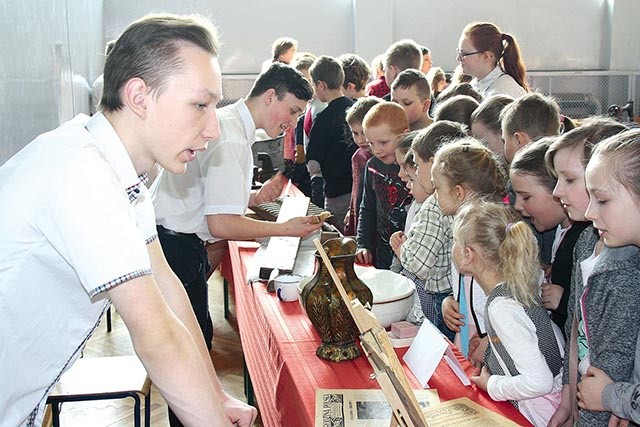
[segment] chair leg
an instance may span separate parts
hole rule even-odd
[[[151,409],[151,390],[149,390],[149,392],[145,397],[145,427],[150,427],[151,423],[150,413]]]
[[[224,318],[228,320],[230,316],[229,303],[229,287],[227,279],[223,279],[223,287],[224,309]]]
[[[52,402],[51,404],[52,412],[52,426],[55,427],[59,427],[60,425],[59,415],[60,411],[60,403],[56,402]]]
[[[111,307],[109,307],[106,314],[107,324],[107,332],[111,332],[112,330],[111,310]]]
[[[137,427],[141,427],[141,403],[140,398],[138,393],[134,392],[129,395],[134,399],[134,426]]]

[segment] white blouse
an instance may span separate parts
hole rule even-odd
[[[516,82],[513,77],[506,73],[498,65],[487,75],[481,79],[475,79],[471,82],[477,89],[480,94],[485,98],[495,94],[500,94],[512,96],[516,99],[526,94],[525,89]]]

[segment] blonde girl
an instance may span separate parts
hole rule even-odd
[[[587,215],[602,232],[605,243],[609,246],[632,245],[637,248],[640,244],[640,217],[639,213],[640,189],[640,130],[632,130],[608,139],[596,148],[594,155],[587,168],[587,186],[592,200],[587,210]],[[640,424],[640,340],[636,340],[635,366],[632,378],[614,381],[606,372],[593,366],[587,371],[587,377],[580,382],[578,395],[581,408],[597,411],[611,411],[616,418],[629,420]],[[627,262],[635,262],[637,268],[639,258],[637,254],[629,258]]]
[[[452,251],[452,257],[460,273],[473,276],[487,296],[485,324],[489,340],[489,349],[485,352],[484,365],[480,374],[470,379],[486,392],[496,401],[510,400],[530,422],[537,426],[546,426],[560,401],[563,340],[559,329],[551,321],[539,298],[539,267],[537,242],[531,229],[513,209],[502,204],[481,202],[464,206],[456,215],[453,227],[454,245]]]
[[[632,381],[640,321],[640,286],[636,283],[640,274],[639,226],[638,195],[640,191],[638,172],[638,146],[640,142],[640,129],[626,131],[602,141],[596,146],[585,172],[585,178],[590,200],[584,216],[592,221],[605,245],[599,255],[594,254],[580,264],[583,280],[575,283],[574,295],[577,330],[577,350],[572,336],[569,357],[569,366],[574,367],[577,353],[577,367],[582,379],[578,395],[581,407],[578,416],[579,425],[594,426],[608,424],[612,415],[602,409],[613,408],[613,402],[622,402],[614,395],[609,395],[607,408],[594,404],[589,384],[607,377],[616,382]],[[572,414],[571,407],[575,402],[570,396],[577,373],[572,367],[569,372],[569,399],[567,405],[563,394],[563,405],[554,417],[557,426]]]
[[[473,138],[467,138],[444,146],[436,152],[431,171],[431,177],[437,202],[444,215],[454,215],[463,204],[481,199],[500,202],[505,194],[505,174],[500,162],[493,152]],[[453,265],[452,277],[453,293],[443,301],[442,308],[444,323],[450,330],[461,333],[456,337],[456,343],[461,349],[464,355],[470,358],[473,363],[478,364],[482,360],[483,346],[487,343],[479,340],[484,337],[484,311],[485,295],[471,277],[461,278]],[[464,301],[461,314],[460,299]]]
[[[585,179],[585,169],[594,149],[602,140],[622,132],[628,128],[614,120],[600,117],[594,117],[585,120],[579,127],[560,136],[548,149],[545,157],[546,165],[550,172],[558,178],[553,194],[561,203],[572,221],[588,221],[585,215],[589,200]],[[566,356],[564,366],[562,402],[551,421],[550,426],[563,425],[573,414],[572,407],[576,407],[575,392],[575,384],[578,374],[578,366],[570,368],[570,344],[574,342],[576,364],[582,360],[582,372],[586,372],[590,358],[582,317],[581,310],[575,310],[579,303],[575,289],[583,289],[585,281],[585,267],[594,264],[602,245],[597,230],[590,224],[582,232],[578,238],[574,247],[574,258],[571,282],[571,294],[567,306],[567,322],[565,328],[567,343],[565,350]],[[606,424],[606,415],[583,411],[582,422],[591,425]],[[576,320],[576,330],[572,337],[574,311]],[[569,386],[571,375],[574,379],[573,388]]]

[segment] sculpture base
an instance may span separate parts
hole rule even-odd
[[[326,343],[322,343],[320,347],[316,350],[316,355],[322,358],[335,362],[340,362],[346,360],[351,360],[360,356],[360,350],[358,346],[355,342],[344,344],[339,345]]]

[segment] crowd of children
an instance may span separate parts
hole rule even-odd
[[[556,100],[530,90],[517,40],[489,23],[473,23],[463,30],[456,53],[460,66],[448,88],[441,68],[431,66],[431,52],[408,39],[395,42],[370,67],[356,54],[339,57],[346,79],[334,83],[334,97],[326,97],[327,78],[311,73],[318,100],[335,102],[340,92],[355,102],[342,101],[338,120],[346,126],[332,127],[335,138],[315,147],[314,128],[323,126],[321,113],[311,128],[309,147],[322,155],[330,166],[312,167],[317,154],[306,157],[312,176],[324,177],[326,207],[330,210],[331,168],[350,162],[349,205],[344,221],[344,235],[355,236],[358,246],[357,261],[403,274],[415,283],[414,305],[407,319],[418,324],[429,320],[479,368],[471,380],[496,400],[511,401],[532,424],[559,426],[567,422],[594,427],[627,419],[640,422],[640,344],[638,340],[640,288],[636,283],[640,267],[640,164],[640,133],[604,116],[585,119],[578,125],[562,114]]]
[[[211,23],[198,18],[165,15],[144,17],[127,28],[107,58],[101,109],[92,119],[81,116],[36,140],[0,168],[0,196],[28,209],[17,214],[2,211],[3,244],[9,254],[6,277],[31,277],[31,281],[0,281],[7,307],[21,308],[0,314],[3,323],[55,317],[81,323],[78,331],[41,333],[39,341],[48,337],[48,353],[32,360],[26,382],[10,369],[25,361],[10,357],[0,371],[19,387],[0,400],[0,411],[13,424],[41,422],[48,391],[82,348],[111,299],[129,327],[136,350],[172,408],[171,425],[212,423],[251,426],[257,411],[223,392],[210,360],[212,330],[206,300],[210,247],[222,241],[286,235],[305,236],[322,226],[312,216],[298,217],[281,224],[245,218],[246,206],[274,200],[286,185],[281,173],[257,191],[251,190],[252,144],[258,127],[274,138],[285,133],[284,155],[293,183],[333,215],[334,225],[357,242],[356,261],[403,274],[415,284],[414,304],[407,320],[432,323],[478,368],[470,380],[496,401],[510,401],[534,426],[592,426],[640,424],[640,131],[606,117],[591,117],[576,123],[563,115],[555,99],[530,90],[517,40],[491,23],[471,23],[463,29],[456,49],[459,65],[449,87],[427,48],[407,39],[395,42],[371,65],[355,54],[330,57],[297,52],[298,42],[290,37],[275,40],[271,57],[246,98],[217,111],[215,107],[221,96],[217,33]],[[97,229],[85,219],[106,216],[108,244],[92,245]],[[58,184],[74,174],[86,175],[87,161],[98,181],[76,180],[84,199],[77,198],[77,188]],[[42,291],[53,296],[68,288],[60,302],[70,310],[54,310],[59,304],[43,306]],[[144,183],[156,162],[165,169],[149,193]],[[14,344],[28,350],[34,343],[18,329]],[[114,264],[98,278],[93,271],[98,258]],[[204,391],[201,399],[180,399],[194,390]],[[206,94],[195,107],[189,93]],[[39,304],[10,304],[16,296]],[[49,164],[51,142],[60,149]],[[37,241],[38,258],[21,256],[34,249]],[[34,189],[25,193],[17,177]],[[40,194],[25,205],[24,194]],[[139,155],[129,158],[123,145]],[[99,306],[86,298],[98,295]],[[166,112],[180,120],[167,122]],[[15,263],[19,257],[36,263]],[[85,255],[87,247],[100,249]]]

